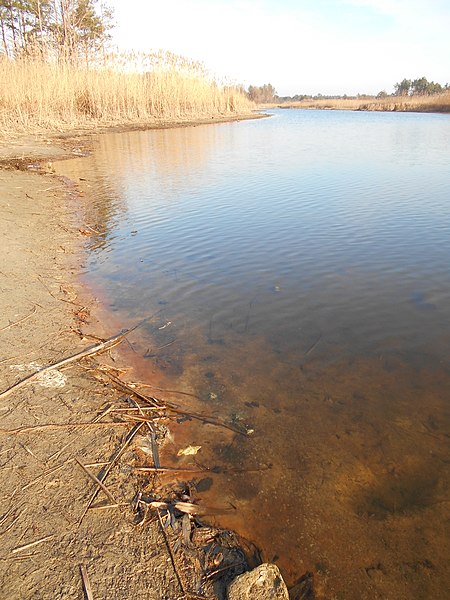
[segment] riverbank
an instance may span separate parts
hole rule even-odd
[[[113,381],[127,366],[118,348],[111,348],[108,353],[47,371],[20,388],[0,395],[1,430],[0,481],[3,508],[0,515],[2,542],[0,584],[0,598],[79,599],[90,581],[94,598],[178,598],[202,591],[210,597],[223,597],[229,580],[260,561],[243,550],[246,544],[231,532],[201,526],[194,520],[196,500],[193,474],[178,474],[176,484],[155,487],[155,474],[135,470],[156,460],[154,440],[164,442],[166,411],[141,396],[142,409],[138,410],[132,388],[122,389]],[[88,152],[90,141],[88,131],[67,135],[16,136],[0,145],[0,186],[3,202],[0,211],[0,228],[3,252],[0,264],[2,291],[0,298],[0,367],[3,393],[22,378],[99,343],[98,339],[115,335],[124,324],[97,321],[101,306],[80,284],[84,239],[89,233],[84,217],[84,198],[72,183],[55,176],[51,161]],[[154,371],[155,380],[162,386],[161,375]],[[156,412],[160,417],[156,421],[147,416]],[[151,504],[154,500],[165,501],[164,506]],[[172,528],[162,527],[170,517]],[[156,126],[176,126],[174,122]]]
[[[450,113],[450,93],[445,93],[432,96],[406,96],[404,97],[390,96],[383,98],[368,97],[348,98],[339,98],[335,99],[331,98],[306,99],[301,101],[266,104],[259,106],[263,109],[276,108],[339,110],[368,111],[401,112],[425,112]]]

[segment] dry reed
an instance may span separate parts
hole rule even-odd
[[[445,93],[428,96],[391,96],[384,98],[365,97],[353,98],[338,98],[334,99],[330,98],[309,99],[293,102],[287,102],[276,105],[285,108],[299,108],[347,110],[386,111],[411,112],[450,112],[450,91]]]
[[[69,61],[48,61],[30,57],[12,60],[0,55],[0,124],[3,132],[47,130],[66,130],[78,127],[91,127],[96,125],[135,124],[156,121],[170,121],[208,118],[223,115],[251,113],[254,106],[240,89],[234,86],[220,85],[210,76],[200,64],[167,52],[160,52],[151,54],[119,54],[102,57],[101,63],[74,64]]]

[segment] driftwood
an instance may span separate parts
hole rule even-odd
[[[0,399],[5,398],[13,392],[23,387],[36,379],[43,374],[71,363],[80,360],[85,357],[94,355],[110,349],[122,342],[129,333],[136,329],[139,325],[136,326],[95,345],[89,347],[77,353],[38,370],[22,379],[18,382],[7,389],[0,393]]]

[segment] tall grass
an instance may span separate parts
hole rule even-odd
[[[295,102],[287,102],[276,105],[285,108],[305,108],[349,110],[388,111],[411,112],[450,112],[450,91],[445,93],[428,96],[391,96],[384,98],[365,97],[329,99],[325,98],[315,99],[307,99]]]
[[[250,113],[254,106],[238,87],[218,84],[200,64],[167,52],[159,52],[151,54],[119,54],[103,57],[101,63],[80,65],[67,61],[49,61],[30,57],[13,60],[0,56],[0,125],[3,131],[65,130],[78,127],[87,127],[95,125],[136,124],[157,121],[183,120],[207,118],[225,115]]]

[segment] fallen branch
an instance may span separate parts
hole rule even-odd
[[[0,394],[0,399],[4,398],[11,394],[14,391],[23,387],[43,374],[66,365],[73,362],[80,360],[85,357],[94,355],[110,349],[122,342],[128,334],[138,327],[138,325],[95,345],[89,347],[75,354],[42,368],[27,376],[1,393]]]

